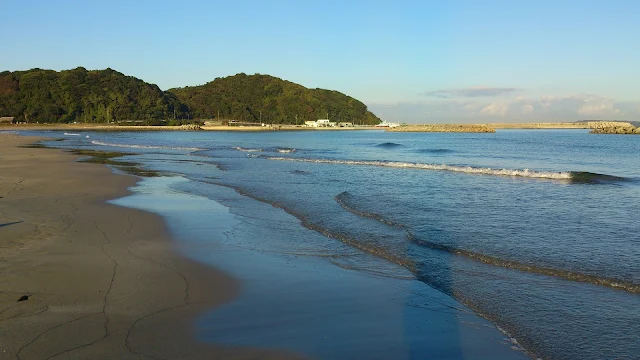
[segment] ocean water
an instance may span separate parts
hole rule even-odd
[[[358,298],[357,294],[380,289],[381,298],[390,297],[399,289],[405,293],[401,310],[382,312],[385,324],[404,319],[388,336],[386,346],[404,342],[405,346],[379,358],[402,354],[415,359],[435,349],[420,348],[420,334],[428,334],[430,328],[406,321],[420,315],[408,314],[406,305],[439,294],[437,305],[452,310],[455,321],[481,323],[476,320],[461,320],[468,310],[493,322],[533,354],[544,359],[635,359],[640,350],[640,136],[590,135],[584,130],[499,130],[493,134],[414,133],[388,133],[380,131],[240,133],[205,132],[152,132],[52,134],[66,139],[51,146],[134,152],[126,158],[143,163],[145,167],[172,174],[171,181],[150,179],[146,186],[167,194],[174,192],[193,199],[210,199],[221,207],[209,213],[225,213],[229,220],[220,224],[196,209],[191,212],[165,209],[170,225],[179,236],[202,239],[184,246],[184,252],[202,261],[208,261],[238,277],[254,280],[247,292],[264,293],[260,286],[314,289],[295,273],[322,272],[315,291],[290,296],[300,303],[335,301],[336,295],[325,298],[327,288],[345,295],[343,301],[362,301],[362,308],[371,310],[355,320],[332,322],[322,310],[292,328],[289,341],[246,334],[246,328],[265,326],[254,323],[221,328],[219,324],[239,313],[251,312],[252,305],[241,300],[206,316],[199,325],[204,340],[259,346],[274,344],[324,359],[337,356],[318,345],[319,329],[347,339],[354,333],[364,334],[341,346],[346,359],[359,353],[354,343],[385,339],[362,322],[378,309],[395,307],[378,297]],[[283,294],[269,303],[272,314],[291,309],[307,315],[315,312],[305,307],[282,304]],[[288,266],[270,266],[274,273],[260,275],[261,264],[276,261],[270,253],[286,259]],[[455,353],[450,358],[479,358],[481,354]],[[199,234],[216,233],[215,247]],[[249,259],[241,269],[234,265]]]

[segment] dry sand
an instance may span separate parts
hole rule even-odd
[[[194,321],[199,314],[232,299],[239,292],[239,284],[221,272],[186,259],[176,253],[162,218],[149,213],[108,204],[106,200],[124,196],[137,179],[132,176],[116,175],[103,165],[73,162],[77,156],[54,149],[17,148],[38,140],[0,133],[0,359],[127,359],[210,359],[261,358],[268,359],[295,358],[293,354],[208,345],[195,340]],[[18,301],[25,294],[29,300]]]

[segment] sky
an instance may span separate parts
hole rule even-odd
[[[0,0],[3,25],[0,34],[0,71],[37,68],[61,70],[82,66],[88,69],[110,68],[158,85],[163,89],[197,85],[237,73],[273,75],[308,87],[336,90],[363,101],[376,115],[387,121],[412,123],[569,121],[587,119],[640,120],[640,0],[536,0],[447,0],[397,1],[235,0],[129,1],[111,0]]]

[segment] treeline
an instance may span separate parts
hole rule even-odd
[[[358,124],[379,124],[381,120],[368,110],[366,105],[355,99],[339,92],[321,89],[309,89],[297,84],[267,75],[247,75],[243,73],[218,79],[200,86],[170,89],[169,92],[176,95],[178,99],[187,105],[194,118],[219,119],[233,119],[250,122],[259,122],[275,124],[303,124],[305,120],[315,120],[329,117],[332,121],[343,122],[352,122]]]
[[[201,86],[180,88],[163,91],[157,86],[110,69],[90,71],[80,67],[71,70],[59,71],[36,69],[26,71],[0,72],[0,116],[13,116],[17,122],[64,123],[78,122],[100,123],[144,120],[148,123],[160,124],[159,120],[167,120],[171,123],[179,122],[183,119],[229,119],[277,124],[301,124],[306,120],[314,120],[328,117],[335,121],[342,121],[360,124],[376,124],[381,121],[359,101],[336,91],[309,88],[267,75],[249,75],[242,74],[218,79]]]
[[[137,78],[125,75],[111,69],[92,71],[79,67],[75,69],[57,72],[50,70],[33,69],[28,71],[6,72],[0,73],[0,116],[14,116],[17,121],[36,122],[82,122],[93,123],[130,120],[168,119],[177,116],[184,116],[189,110],[171,94],[160,90],[157,85],[149,84]]]

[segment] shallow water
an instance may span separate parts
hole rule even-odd
[[[640,238],[637,221],[640,217],[640,137],[590,134],[582,130],[499,130],[494,134],[348,132],[258,133],[86,133],[52,145],[139,152],[129,159],[143,162],[149,168],[181,174],[190,181],[172,185],[178,191],[215,200],[246,221],[227,233],[233,246],[240,244],[252,252],[286,254],[292,250],[301,256],[327,259],[338,268],[401,282],[413,278],[464,303],[506,330],[539,357],[559,359],[635,358],[640,351]],[[282,217],[253,204],[271,204],[289,215]],[[322,236],[323,242],[297,234],[300,230]]]

